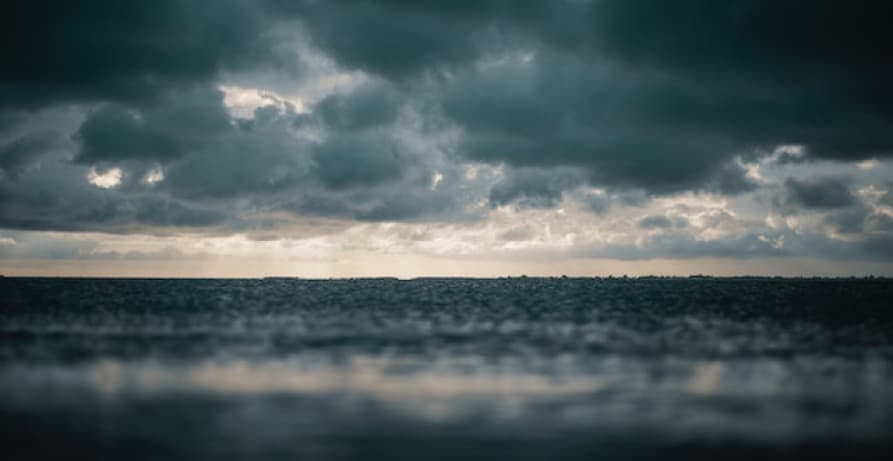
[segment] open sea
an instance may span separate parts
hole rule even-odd
[[[300,280],[296,279],[226,280],[0,278],[0,439],[6,459],[220,460],[565,459],[893,459],[893,281],[878,279],[662,278],[600,279],[581,278]]]

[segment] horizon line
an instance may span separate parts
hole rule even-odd
[[[275,276],[241,277],[195,277],[173,276],[115,276],[85,275],[81,276],[67,275],[10,275],[0,274],[0,279],[55,279],[84,280],[247,280],[290,281],[341,281],[374,280],[410,281],[425,280],[501,280],[522,279],[545,280],[579,279],[598,280],[705,280],[709,279],[720,280],[870,280],[892,281],[893,276],[877,275],[836,275],[832,276],[812,275],[721,275],[699,274],[677,275],[631,275],[627,274],[609,275],[509,275],[482,277],[478,276],[427,276],[407,277],[385,276],[331,277]]]

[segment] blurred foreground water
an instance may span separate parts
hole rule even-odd
[[[422,279],[407,281],[384,279],[319,281],[280,279],[258,280],[133,280],[0,278],[0,441],[13,459],[489,459],[720,459],[736,458],[887,459],[893,452],[893,284],[887,280],[731,279]]]

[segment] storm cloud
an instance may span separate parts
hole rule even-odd
[[[526,239],[543,246],[556,232],[551,224],[548,239],[508,221],[552,212],[575,217],[577,229],[566,229],[561,253],[634,259],[641,257],[843,257],[849,247],[862,258],[892,238],[893,66],[888,58],[893,42],[885,24],[893,8],[882,2],[709,0],[615,0],[524,2],[501,0],[466,2],[367,0],[353,2],[164,0],[134,4],[108,0],[36,1],[8,6],[0,22],[5,57],[0,64],[0,228],[21,230],[163,235],[184,232],[277,236],[305,223],[331,220],[337,230],[372,222],[461,226],[510,237],[515,249]],[[714,225],[717,215],[734,224]]]
[[[832,209],[845,208],[855,204],[855,198],[850,191],[847,182],[840,178],[825,177],[802,181],[790,178],[783,183],[788,203],[798,207],[810,209]]]
[[[61,102],[108,101],[147,103],[170,89],[205,83],[222,70],[289,64],[278,60],[268,32],[269,21],[263,9],[251,2],[224,0],[213,5],[187,0],[164,0],[130,5],[112,0],[81,0],[73,2],[49,0],[12,4],[4,10],[1,31],[5,58],[0,65],[0,98],[4,105],[32,108]]]

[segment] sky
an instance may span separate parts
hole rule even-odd
[[[887,2],[812,0],[693,0],[415,1],[157,0],[149,2],[32,0],[5,7],[0,27],[0,274],[13,275],[208,277],[498,276],[505,275],[893,275],[893,44]]]

